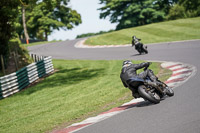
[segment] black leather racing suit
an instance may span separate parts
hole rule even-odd
[[[132,42],[132,47],[135,46],[135,49],[139,51],[141,51],[143,46],[143,43],[139,42],[141,39],[135,38],[137,39],[133,39]]]
[[[143,68],[147,67],[151,64],[148,62],[143,62],[145,63],[137,64],[131,64],[128,66],[123,67],[121,71],[120,77],[122,82],[125,87],[128,87],[127,80],[128,82],[128,79],[135,77],[139,77],[144,79],[145,78],[148,76],[153,82],[156,82],[157,81],[157,77],[154,74],[152,70],[148,69],[144,71],[139,74],[137,74],[137,70]]]

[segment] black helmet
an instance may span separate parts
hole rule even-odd
[[[132,64],[133,63],[129,60],[126,60],[125,62],[124,60],[122,66],[124,66],[128,64]]]
[[[137,36],[132,36],[133,39],[136,40],[140,40],[138,41],[142,40],[136,37]]]
[[[133,39],[136,39],[136,36],[132,36]]]

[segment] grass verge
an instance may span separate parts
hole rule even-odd
[[[58,41],[43,41],[41,42],[37,42],[26,44],[25,45],[24,43],[20,45],[27,47],[31,46],[44,44],[51,43],[60,42]]]
[[[195,17],[197,18],[178,19],[180,20],[169,21],[158,23],[151,24],[137,27],[129,28],[104,34],[93,37],[90,38],[86,40],[85,44],[90,45],[116,45],[131,44],[131,40],[133,35],[135,35],[139,38],[141,38],[143,43],[146,44],[152,43],[167,42],[185,40],[200,39],[200,17]]]
[[[53,60],[54,66],[58,71],[52,75],[46,78],[38,84],[25,90],[18,93],[6,99],[0,100],[0,131],[8,133],[12,132],[19,133],[33,132],[36,133],[52,131],[53,129],[65,127],[71,124],[82,120],[90,116],[98,115],[99,113],[120,105],[132,99],[132,97],[129,89],[123,87],[119,77],[121,70],[122,60],[100,61],[76,60]],[[150,67],[155,73],[162,75],[164,71],[160,71],[160,63],[153,63]],[[139,63],[142,61],[134,61],[134,63]],[[169,77],[166,75],[165,79]]]

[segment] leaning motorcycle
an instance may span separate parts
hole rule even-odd
[[[147,100],[155,104],[160,103],[161,99],[166,95],[170,96],[170,97],[174,95],[174,91],[164,83],[161,81],[157,79],[157,81],[161,83],[161,84],[155,86],[152,81],[151,81],[149,77],[145,78],[147,79],[141,79],[143,78],[135,77],[137,78],[132,78],[127,81],[128,86],[131,91],[132,89],[133,95],[136,98],[142,97],[145,100]],[[147,67],[146,70],[148,69]]]
[[[148,54],[147,46],[145,46],[139,41],[142,39],[136,38],[134,35],[132,42],[132,46],[136,45],[135,46],[135,48],[139,53],[140,54]]]

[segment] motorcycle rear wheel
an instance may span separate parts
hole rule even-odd
[[[151,92],[147,90],[146,86],[142,85],[141,84],[138,88],[138,91],[141,97],[155,104],[156,104],[160,103],[160,99],[161,100],[159,95],[156,93],[151,93]]]

